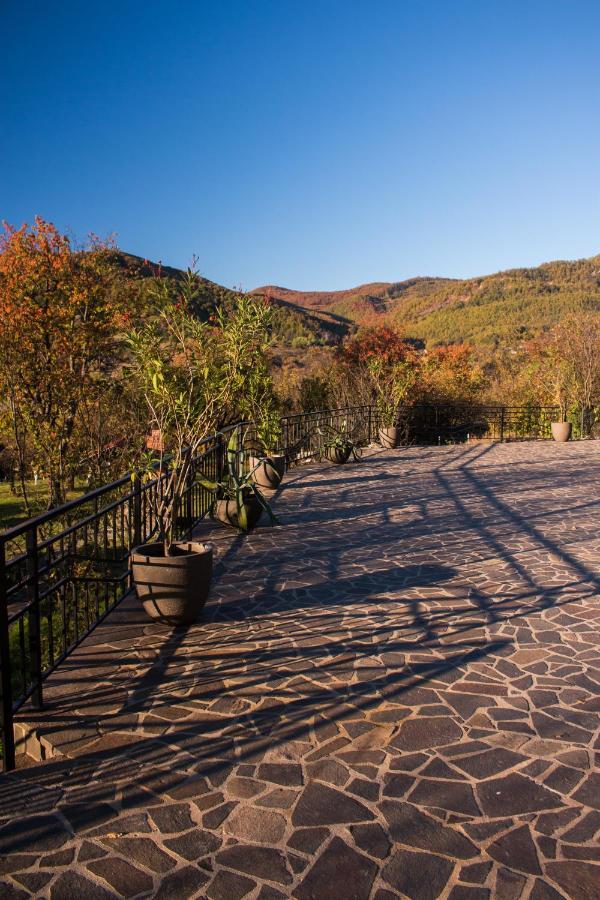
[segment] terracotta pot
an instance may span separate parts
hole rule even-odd
[[[213,548],[211,544],[189,541],[172,544],[172,556],[165,556],[163,543],[143,544],[131,553],[131,565],[134,584],[145,611],[152,618],[171,625],[190,624],[196,621],[206,603],[212,578]]]
[[[343,464],[347,462],[351,453],[351,447],[343,447],[335,446],[326,448],[326,455],[327,459],[337,464]]]
[[[251,469],[255,469],[252,476],[253,480],[258,487],[264,490],[276,490],[279,486],[285,473],[286,460],[284,455],[276,455],[268,457],[249,457],[249,464]]]
[[[218,521],[225,525],[241,530],[238,521],[238,511],[235,499],[222,499],[215,502],[213,510],[213,517]],[[249,495],[243,504],[246,511],[246,515],[248,526],[248,530],[252,530],[258,522],[263,512],[263,507],[253,495]]]
[[[560,442],[565,442],[570,439],[572,430],[572,424],[569,422],[552,422],[551,425],[552,434],[555,441]]]
[[[381,445],[385,448],[392,449],[398,447],[400,442],[400,428],[393,426],[389,426],[387,427],[383,427],[379,429],[379,440]]]

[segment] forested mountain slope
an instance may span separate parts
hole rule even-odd
[[[422,339],[431,344],[464,341],[478,345],[502,344],[515,336],[534,335],[556,323],[563,315],[583,302],[591,307],[600,309],[600,255],[586,259],[545,263],[535,268],[515,269],[470,279],[418,278],[396,283],[371,283],[347,290],[331,292],[301,292],[274,286],[258,287],[253,293],[265,294],[278,301],[306,310],[336,316],[342,325],[374,325],[388,323],[398,326],[407,336]]]

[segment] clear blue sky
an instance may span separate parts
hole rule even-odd
[[[467,276],[558,258],[576,258],[600,252],[600,4],[595,0],[422,0],[238,0],[102,0],[2,0],[0,32],[0,217],[19,225],[38,213],[77,235],[116,232],[121,248],[172,265],[185,265],[196,252],[204,275],[224,284],[249,288],[269,282],[302,289],[335,289],[375,280],[397,280],[420,274]]]

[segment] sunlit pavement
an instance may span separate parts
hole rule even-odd
[[[274,502],[283,525],[259,528],[248,539],[213,529],[219,561],[205,619],[189,629],[170,630],[146,620],[134,597],[126,600],[54,675],[46,687],[47,707],[34,724],[48,761],[0,778],[0,896],[66,898],[139,897],[280,898],[503,898],[600,897],[600,671],[598,590],[600,577],[600,442],[485,445],[381,451],[347,466],[317,465],[291,471]]]

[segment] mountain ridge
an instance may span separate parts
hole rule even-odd
[[[274,285],[264,285],[249,292],[311,312],[328,313],[355,327],[389,324],[398,327],[408,336],[434,344],[446,343],[503,344],[515,334],[523,336],[534,335],[550,327],[565,314],[581,304],[600,311],[600,254],[576,260],[557,260],[543,263],[538,266],[507,269],[496,273],[465,279],[421,276],[397,282],[372,282],[337,291],[301,291]]]

